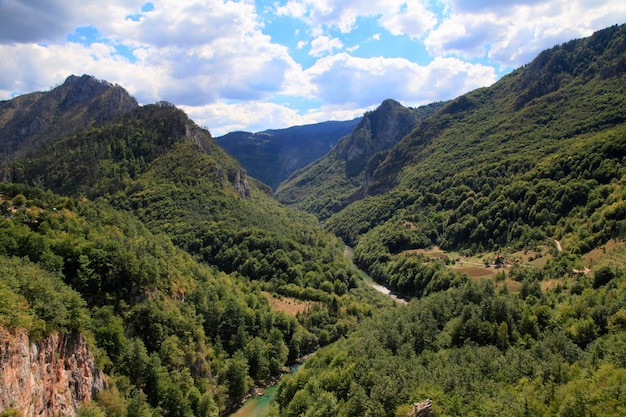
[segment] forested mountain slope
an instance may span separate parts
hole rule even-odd
[[[32,144],[0,161],[6,183],[0,184],[0,325],[13,334],[26,331],[33,342],[55,333],[83,335],[109,385],[78,411],[81,416],[219,416],[238,403],[253,385],[268,383],[280,375],[286,362],[322,347],[295,376],[287,377],[279,387],[273,416],[406,416],[414,402],[432,398],[437,416],[622,415],[626,402],[626,244],[626,25],[602,30],[591,37],[555,47],[492,86],[446,103],[390,149],[359,160],[364,153],[352,152],[356,176],[364,180],[345,196],[365,197],[331,216],[325,225],[355,247],[355,261],[395,291],[414,298],[406,305],[391,305],[368,293],[344,258],[344,243],[320,229],[314,216],[285,208],[270,197],[270,188],[247,176],[246,171],[181,111],[166,103],[130,108],[105,121],[42,140],[26,135],[19,140]],[[469,275],[460,264],[471,256],[499,266],[487,279]],[[297,314],[288,314],[271,307],[276,300],[306,306]],[[104,82],[104,88],[90,88],[85,102],[96,102],[114,90]],[[102,109],[71,108],[89,121]],[[20,100],[2,104],[16,115]],[[394,120],[380,120],[371,126],[388,126]],[[373,128],[365,143],[375,147]]]
[[[358,118],[350,121],[331,121],[308,125],[290,127],[283,129],[272,129],[257,133],[243,132],[233,132],[216,138],[217,143],[238,160],[251,176],[261,181],[274,189],[284,180],[294,172],[323,156],[343,137],[352,131],[360,119]]]
[[[365,191],[369,198],[356,202],[328,220],[327,227],[355,247],[356,260],[379,278],[393,283],[407,271],[394,265],[394,253],[437,245],[446,250],[465,250],[473,253],[524,250],[557,238],[574,254],[583,254],[614,238],[623,238],[626,229],[624,184],[626,147],[626,26],[606,28],[589,38],[569,42],[541,53],[533,62],[505,77],[491,87],[477,90],[455,99],[422,123],[387,154],[373,170]]]
[[[253,385],[266,384],[281,374],[286,363],[342,336],[371,311],[367,292],[357,287],[356,276],[343,256],[343,242],[318,228],[315,218],[283,207],[270,197],[268,187],[247,176],[245,169],[214,142],[209,132],[196,126],[182,111],[167,103],[135,107],[101,124],[44,140],[27,137],[23,140],[35,142],[19,156],[13,155],[0,167],[9,183],[0,184],[0,230],[1,284],[0,324],[12,332],[25,328],[33,341],[52,333],[83,333],[90,341],[100,367],[108,375],[109,389],[98,395],[96,408],[82,410],[86,413],[99,409],[111,415],[217,416],[237,404]],[[270,301],[285,297],[304,306],[296,316],[270,308]],[[116,89],[104,81],[101,88],[92,88],[87,102],[98,102]],[[101,108],[92,113],[89,107],[81,109],[91,121]],[[68,114],[57,114],[57,120],[71,120],[74,108]],[[58,94],[57,88],[41,96]],[[8,107],[19,108],[19,100]]]
[[[443,103],[435,103],[415,109],[407,108],[394,100],[387,99],[376,110],[366,113],[352,133],[342,138],[336,146],[322,158],[290,176],[276,191],[275,196],[282,203],[294,206],[317,215],[321,219],[326,218],[362,196],[354,193],[364,186],[368,181],[366,170],[370,159],[376,160],[380,153],[392,147],[414,128],[421,120],[427,117],[443,105]]]
[[[318,415],[412,417],[413,404],[430,398],[435,416],[622,416],[626,407],[626,82],[626,25],[603,30],[588,38],[569,42],[542,53],[533,62],[490,86],[457,98],[425,121],[380,160],[365,191],[370,197],[354,203],[329,219],[326,226],[355,246],[354,257],[377,280],[413,299],[405,306],[379,311],[345,338],[317,353],[297,374],[284,379],[279,386],[274,414],[282,416]]]

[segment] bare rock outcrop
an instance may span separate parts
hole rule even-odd
[[[419,403],[415,403],[411,411],[408,415],[408,417],[434,417],[434,414],[432,410],[432,400],[428,399]]]
[[[106,384],[103,373],[96,368],[94,356],[90,351],[83,336],[79,334],[53,334],[37,341],[31,340],[25,330],[18,330],[12,333],[0,326],[0,411],[9,408],[14,408],[20,411],[24,417],[51,417],[60,415],[75,417],[78,408],[82,402],[91,400],[98,391],[104,389]]]

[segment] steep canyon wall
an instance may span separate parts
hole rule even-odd
[[[91,400],[96,392],[103,389],[106,383],[103,373],[95,367],[95,359],[82,335],[78,334],[53,334],[40,340],[31,340],[23,329],[12,332],[0,327],[0,411],[10,408],[18,409],[24,417],[51,417],[60,415],[74,417],[81,402]]]

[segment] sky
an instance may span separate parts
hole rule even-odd
[[[0,0],[0,101],[25,93],[50,90],[72,75],[88,74],[126,88],[142,105],[165,100],[184,110],[196,123],[209,129],[215,137],[238,129],[252,132],[331,120],[349,120],[375,108],[388,97],[412,107],[454,98],[479,87],[489,86],[514,69],[530,62],[540,51],[570,40],[590,36],[593,32],[615,24],[626,24],[626,0],[159,0]]]

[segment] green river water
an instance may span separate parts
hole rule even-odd
[[[268,412],[270,407],[270,403],[274,396],[276,391],[277,385],[265,389],[263,396],[254,396],[249,398],[242,407],[238,409],[235,413],[230,415],[230,417],[264,417]]]

